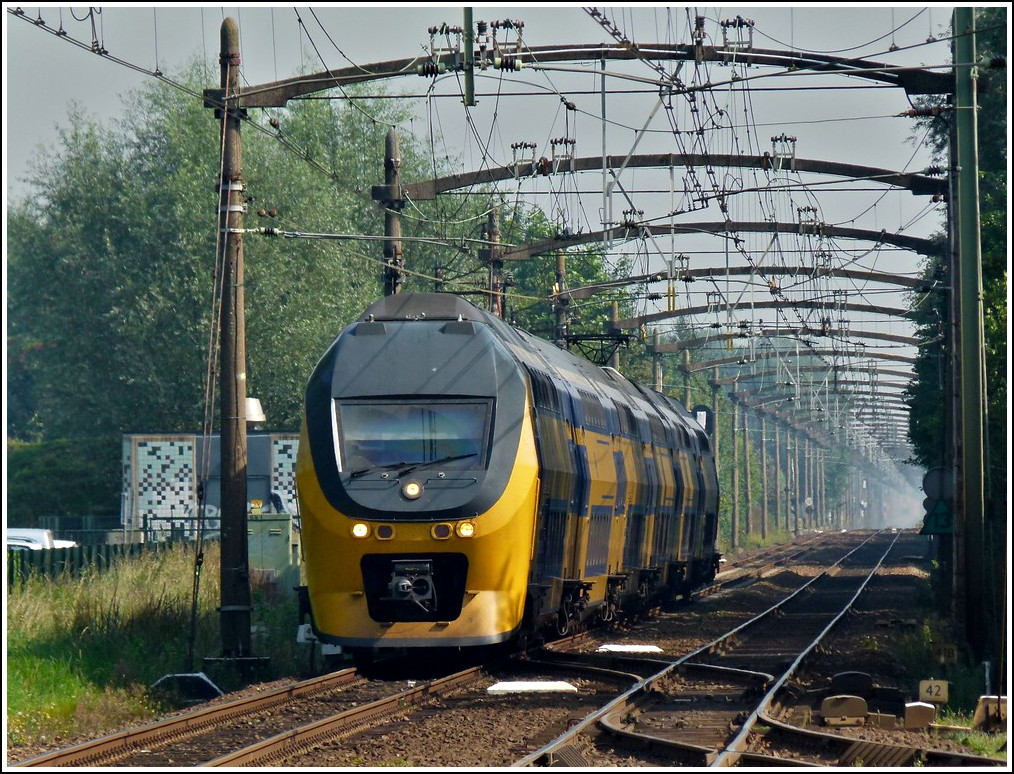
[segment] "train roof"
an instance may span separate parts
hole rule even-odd
[[[634,405],[653,406],[657,411],[661,405],[681,418],[685,427],[707,445],[706,436],[695,419],[680,402],[633,381],[614,369],[597,365],[531,333],[515,328],[497,316],[454,294],[429,292],[397,294],[380,299],[365,310],[360,319],[365,321],[452,320],[479,322],[490,326],[502,340],[509,344],[517,357],[528,366],[586,380],[586,386],[603,395],[618,392]]]

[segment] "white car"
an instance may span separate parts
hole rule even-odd
[[[20,550],[41,550],[45,547],[38,542],[33,540],[17,538],[6,538],[6,547],[9,551],[11,549]]]
[[[54,538],[51,530],[36,528],[10,528],[5,531],[5,540],[8,548],[28,550],[38,550],[56,548],[74,547],[78,544],[74,541]]]

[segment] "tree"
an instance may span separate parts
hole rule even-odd
[[[1007,361],[1007,92],[1005,78],[986,67],[978,94],[978,146],[980,177],[980,222],[986,362],[988,461],[988,506],[995,519],[1005,519],[1007,411],[1006,365]],[[923,275],[932,291],[916,307],[920,336],[924,340],[916,367],[916,377],[907,394],[910,411],[910,435],[916,461],[928,468],[943,462],[944,435],[943,364],[948,354],[945,332],[948,317],[947,296],[938,290],[949,288],[949,268],[943,256],[927,260]],[[977,51],[985,66],[1006,55],[1007,7],[982,8],[976,11]],[[930,133],[938,163],[947,166],[951,122],[948,110],[919,120]],[[944,107],[925,99],[918,103],[923,108]],[[936,237],[945,244],[946,235]]]
[[[994,70],[992,65],[1006,62],[1007,7],[976,9],[976,49],[983,67],[977,92],[980,230],[983,292],[986,411],[985,438],[985,485],[984,554],[967,559],[989,566],[987,588],[975,589],[989,618],[983,640],[990,652],[998,652],[1003,643],[1005,593],[1003,584],[1008,558],[1007,527],[1007,343],[1007,92],[1005,79]],[[916,368],[916,378],[908,393],[910,411],[910,438],[915,448],[915,460],[930,468],[943,462],[945,414],[942,368],[948,357],[947,327],[948,299],[942,294],[935,294],[921,308],[919,324],[926,343],[921,346]],[[947,166],[952,116],[946,109],[921,121],[930,133],[939,163]],[[944,258],[928,261],[924,273],[929,285],[945,289],[951,288],[950,265]],[[918,107],[946,107],[922,99]]]
[[[13,408],[8,436],[31,440],[143,432],[194,431],[201,427],[206,405],[216,243],[219,124],[200,101],[159,81],[128,98],[131,109],[122,124],[107,129],[75,110],[54,154],[43,157],[33,176],[36,194],[8,207],[8,399]],[[297,428],[305,379],[330,341],[379,291],[380,249],[335,241],[277,240],[251,236],[246,239],[249,394],[261,397],[273,427]],[[254,122],[244,126],[244,174],[251,210],[247,225],[267,225],[253,221],[256,210],[274,211],[273,227],[315,233],[382,233],[382,212],[369,198],[369,186],[382,178],[385,127],[398,122],[401,113],[392,101],[374,100],[358,102],[305,101],[279,113],[282,132],[264,132]],[[426,169],[408,138],[401,154],[408,171]],[[196,64],[178,79],[199,93],[200,69]]]

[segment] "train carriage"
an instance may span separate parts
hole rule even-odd
[[[308,383],[296,471],[306,580],[300,596],[317,638],[356,654],[423,648],[481,647],[556,631],[559,635],[595,620],[607,620],[631,605],[656,604],[711,580],[717,566],[717,478],[707,436],[681,405],[504,322],[455,295],[423,293],[390,296],[376,303],[340,334],[316,367]]]

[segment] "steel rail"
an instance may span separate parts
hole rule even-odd
[[[132,749],[173,739],[179,739],[195,735],[225,721],[284,704],[296,698],[311,697],[364,680],[354,668],[340,671],[302,681],[259,695],[240,699],[223,704],[204,707],[182,715],[137,728],[119,732],[35,757],[13,765],[20,767],[93,765],[97,762],[128,754]]]
[[[665,677],[675,672],[683,664],[693,664],[691,660],[703,654],[709,654],[721,648],[723,643],[735,637],[743,631],[774,615],[785,605],[803,593],[819,580],[827,576],[833,567],[837,567],[881,533],[875,533],[844,555],[831,567],[824,570],[777,603],[748,621],[735,627],[718,638],[677,659],[655,674],[641,680],[633,687],[583,719],[563,734],[546,745],[513,763],[511,767],[525,767],[534,765],[550,756],[554,751],[572,741],[578,736],[609,715],[629,705],[642,696],[655,684]]]

